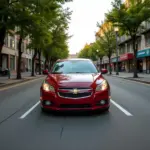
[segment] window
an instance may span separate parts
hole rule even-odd
[[[130,43],[127,43],[127,52],[130,52]]]
[[[15,46],[15,41],[13,37],[11,37],[10,40],[10,48],[13,48],[14,50]]]
[[[140,37],[137,41],[138,45],[138,50],[142,49],[141,48],[141,39]]]
[[[57,62],[54,66],[52,70],[52,73],[57,73],[55,74],[60,73],[64,74],[79,73],[97,73],[97,69],[96,68],[92,62],[88,60],[68,60],[70,61]]]
[[[150,45],[150,33],[146,35],[145,36],[145,43],[146,45],[144,46],[149,47]]]
[[[10,70],[15,70],[15,56],[10,55]]]
[[[124,54],[125,52],[125,45],[124,45],[120,47],[120,54]]]
[[[8,34],[7,34],[4,41],[5,46],[8,46]]]
[[[21,49],[22,52],[24,52],[24,47],[25,49],[24,45],[24,42],[22,42]]]
[[[18,39],[16,45],[17,43],[17,49],[18,51],[18,46],[19,42]]]
[[[26,43],[24,43],[24,51],[27,55],[28,53],[28,49],[27,51]],[[22,44],[23,44],[23,43],[22,42]]]

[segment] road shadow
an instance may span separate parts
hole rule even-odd
[[[67,111],[60,112],[48,111],[46,112],[41,112],[42,115],[49,117],[57,117],[59,118],[64,117],[62,118],[66,117],[77,118],[94,117],[101,116],[105,116],[109,115],[110,112],[108,111],[92,111],[94,112],[88,111],[69,111],[65,112]]]

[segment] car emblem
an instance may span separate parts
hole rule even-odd
[[[73,89],[73,94],[78,94],[79,90],[77,89]]]

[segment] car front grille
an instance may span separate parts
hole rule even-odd
[[[92,89],[91,88],[59,88],[58,95],[61,97],[67,98],[71,98],[75,99],[82,98],[90,97],[92,94]],[[74,90],[75,89],[79,92],[75,93],[73,92]]]
[[[61,97],[68,98],[82,98],[91,96],[92,93],[91,92],[81,93],[75,94],[71,93],[67,93],[59,92],[59,96]]]
[[[92,106],[89,104],[62,104],[61,103],[60,108],[90,108]]]

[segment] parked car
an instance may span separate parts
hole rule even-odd
[[[48,73],[48,69],[44,69],[43,72],[44,75],[47,75]]]
[[[102,68],[101,71],[103,74],[107,74],[108,72],[108,70],[104,68]]]
[[[6,69],[4,68],[0,68],[0,75],[3,76],[7,76],[9,71],[6,67]]]
[[[56,111],[77,110],[92,110],[90,111],[99,110],[105,110],[105,111],[109,110],[110,102],[110,87],[108,82],[103,76],[101,72],[98,72],[95,66],[91,60],[87,59],[68,59],[64,60],[60,60],[55,63],[52,69],[52,70],[42,84],[40,91],[40,97],[41,107],[42,111],[52,110]]]

